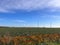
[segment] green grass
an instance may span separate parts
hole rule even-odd
[[[44,34],[48,33],[46,34],[53,33],[60,33],[60,28],[17,28],[11,27],[13,28],[5,27],[0,27],[0,35],[3,35],[8,32],[13,36],[20,35],[21,34],[25,34],[23,35],[28,34],[36,34],[34,35],[39,34],[42,33],[40,34]],[[60,45],[60,43],[54,42],[47,42],[47,44],[46,45],[48,44],[49,45]],[[41,45],[45,45],[46,44],[42,43]],[[40,45],[40,44],[39,43],[39,45]]]
[[[0,34],[2,35],[6,33],[6,32],[10,32],[10,34],[14,35],[18,35],[23,33],[36,34],[43,33],[41,34],[52,33],[60,33],[60,28],[11,28],[8,27],[4,28],[0,28]]]

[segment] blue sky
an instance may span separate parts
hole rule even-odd
[[[39,27],[37,26],[42,27],[51,27],[49,26],[56,27],[60,27],[60,0],[0,0],[0,26],[7,26],[20,27]]]

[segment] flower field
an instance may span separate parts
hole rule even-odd
[[[51,28],[0,28],[0,45],[60,45],[60,31],[59,33],[60,29],[58,28],[54,29],[56,28],[49,29]],[[4,29],[5,29],[5,30],[4,31]],[[29,29],[29,30],[28,31],[28,29]],[[57,31],[57,29],[58,29],[58,30]],[[46,31],[47,31],[47,32],[46,33]]]
[[[7,34],[2,37],[0,37],[0,45],[60,45],[60,34],[55,34],[57,33],[53,34],[43,34],[31,35],[27,35],[15,36],[10,36],[9,32],[8,34]]]

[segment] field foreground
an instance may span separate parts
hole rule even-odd
[[[0,27],[0,45],[60,45],[60,28],[16,28],[12,27],[14,28],[8,27]]]

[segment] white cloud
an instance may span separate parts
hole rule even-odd
[[[12,20],[15,22],[22,23],[26,22],[23,20]]]
[[[57,16],[54,15],[50,17],[57,19],[60,19],[60,16],[56,15]]]
[[[25,11],[37,10],[47,8],[51,8],[52,11],[55,11],[60,9],[60,0],[0,0],[0,12],[6,12],[14,10],[18,10],[16,9],[21,10],[27,10]]]
[[[60,8],[60,0],[51,0],[48,4],[48,6],[55,8],[53,7],[57,8]]]
[[[56,19],[60,19],[60,16],[58,15],[44,15],[40,17],[45,18],[49,18]]]
[[[2,8],[0,8],[0,12],[8,12],[8,11]]]

